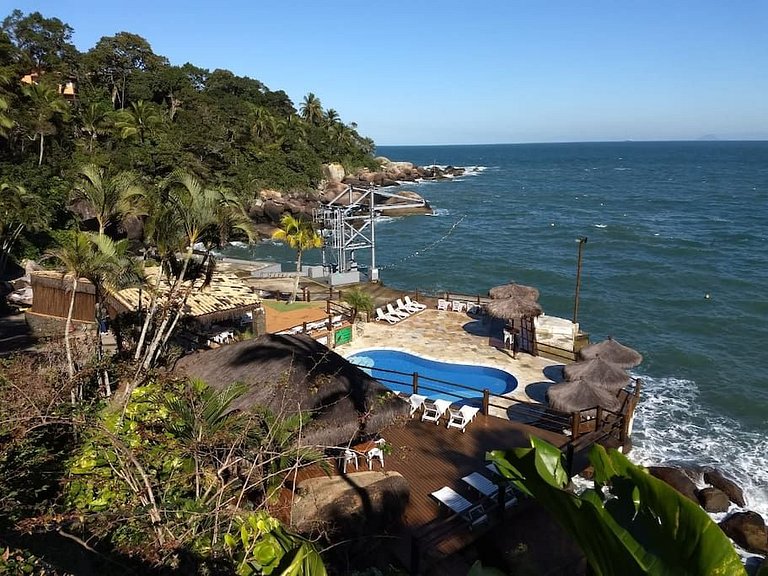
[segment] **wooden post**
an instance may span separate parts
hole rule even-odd
[[[602,413],[602,407],[598,405],[596,408],[595,423],[595,431],[597,431],[602,428],[602,427],[601,423],[603,414]]]
[[[488,416],[489,414],[489,397],[490,393],[488,389],[487,388],[483,390],[482,411],[482,412],[484,416]]]
[[[413,375],[413,382],[412,380],[413,392],[415,394],[417,394],[419,389],[419,377],[417,372],[414,372]]]
[[[580,412],[573,412],[571,417],[572,439],[573,441],[579,436],[580,420],[581,420],[580,416]]]

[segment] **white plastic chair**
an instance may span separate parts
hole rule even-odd
[[[391,316],[401,318],[399,319],[404,319],[409,317],[411,313],[401,310],[396,310],[391,303],[386,305],[387,311]]]
[[[417,394],[411,394],[408,400],[410,404],[410,412],[409,416],[412,418],[417,411],[424,406],[424,402],[427,400],[426,396],[421,395]]]
[[[355,468],[357,471],[358,467],[358,456],[356,452],[350,449],[345,449],[343,453],[340,457],[340,460],[342,460],[342,465],[343,473],[346,473],[347,469],[347,464],[354,461]]]
[[[370,449],[366,452],[366,456],[369,470],[373,469],[372,468],[372,464],[375,459],[379,460],[382,468],[384,468],[384,456],[383,447],[386,442],[384,439],[380,439],[373,442],[376,446]]]
[[[455,300],[453,300],[451,304],[452,311],[457,312],[461,312],[465,310],[465,303],[461,301]]]
[[[450,306],[450,302],[446,300],[442,299],[438,299],[437,308],[439,310],[448,310]]]
[[[410,307],[403,302],[401,298],[396,300],[397,306],[397,310],[401,310],[408,313],[409,315],[415,313],[419,311],[420,310],[414,307]]]
[[[375,320],[379,321],[384,320],[391,324],[398,323],[399,319],[387,313],[383,312],[382,308],[376,308],[376,316]]]

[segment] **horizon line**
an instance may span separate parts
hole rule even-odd
[[[545,141],[507,142],[465,143],[443,143],[421,144],[375,144],[375,147],[428,147],[451,146],[493,146],[526,145],[569,144],[606,144],[629,143],[713,143],[768,142],[768,138],[740,138],[736,139],[722,138],[703,138],[699,139],[671,139],[667,140],[651,139],[646,140],[640,139],[604,140],[579,140]]]

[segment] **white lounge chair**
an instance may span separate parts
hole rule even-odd
[[[421,395],[417,394],[412,394],[408,399],[410,406],[410,417],[412,417],[418,410],[424,406],[424,402],[427,400],[426,396]]]
[[[407,311],[396,310],[391,303],[386,305],[386,309],[389,315],[403,319],[407,318],[411,315]]]
[[[437,308],[439,310],[447,310],[449,309],[451,304],[448,300],[440,299],[438,299]]]
[[[398,299],[396,300],[397,306],[397,310],[401,310],[410,314],[413,314],[419,311],[419,309],[414,307],[408,306],[408,305],[404,303],[402,299]]]
[[[384,320],[391,324],[396,324],[399,320],[399,318],[394,317],[390,314],[383,312],[382,308],[376,308],[376,316],[375,320],[379,321]]]
[[[446,486],[436,491],[431,493],[432,497],[466,520],[469,524],[470,529],[482,524],[487,523],[488,519],[482,504],[474,504],[462,496],[451,488]]]
[[[447,424],[447,428],[454,427],[459,428],[464,434],[466,426],[474,419],[480,408],[464,405],[458,410],[449,409],[449,419]]]
[[[428,307],[427,306],[416,301],[411,299],[409,295],[404,297],[404,301],[406,305],[414,308],[417,310],[424,310]]]
[[[424,403],[424,411],[421,420],[434,422],[438,424],[440,419],[445,413],[451,405],[450,401],[442,399],[438,399],[433,402],[429,401]]]
[[[484,496],[492,499],[497,497],[499,486],[495,483],[476,471],[462,478],[462,481]],[[516,505],[518,501],[515,493],[512,488],[498,472],[493,464],[486,466],[490,470],[492,465],[494,474],[501,480],[504,487],[504,508],[506,510]]]

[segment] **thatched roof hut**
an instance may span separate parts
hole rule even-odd
[[[515,282],[510,282],[510,283],[494,287],[489,290],[489,296],[493,299],[517,298],[519,299],[537,301],[539,297],[539,290],[534,287],[513,283]]]
[[[609,362],[622,368],[632,368],[637,366],[641,363],[643,359],[642,355],[633,349],[623,345],[611,337],[606,340],[586,347],[580,351],[580,358],[587,360],[598,357],[607,362]]]
[[[542,312],[542,308],[538,303],[532,300],[513,297],[499,300],[494,300],[486,304],[487,313],[492,316],[506,320],[512,320],[522,317],[539,316]]]
[[[599,388],[603,388],[613,392],[617,392],[629,384],[631,378],[625,371],[616,365],[605,361],[599,357],[589,360],[585,360],[564,366],[563,371],[567,381],[582,379]]]
[[[313,339],[303,335],[265,335],[255,340],[240,342],[212,350],[199,352],[182,358],[177,365],[177,370],[187,375],[200,378],[216,388],[222,388],[236,381],[249,385],[249,390],[234,407],[240,409],[247,409],[253,406],[264,406],[275,412],[294,413],[300,410],[312,412],[312,421],[304,431],[302,437],[305,444],[328,446],[346,445],[359,436],[375,433],[408,413],[407,404],[390,393],[387,388],[339,355]]]
[[[576,380],[550,386],[547,391],[547,396],[550,407],[558,411],[571,413],[590,409],[599,406],[615,411],[622,405],[616,395],[604,389],[595,387],[582,380]],[[593,416],[589,412],[586,416]]]

